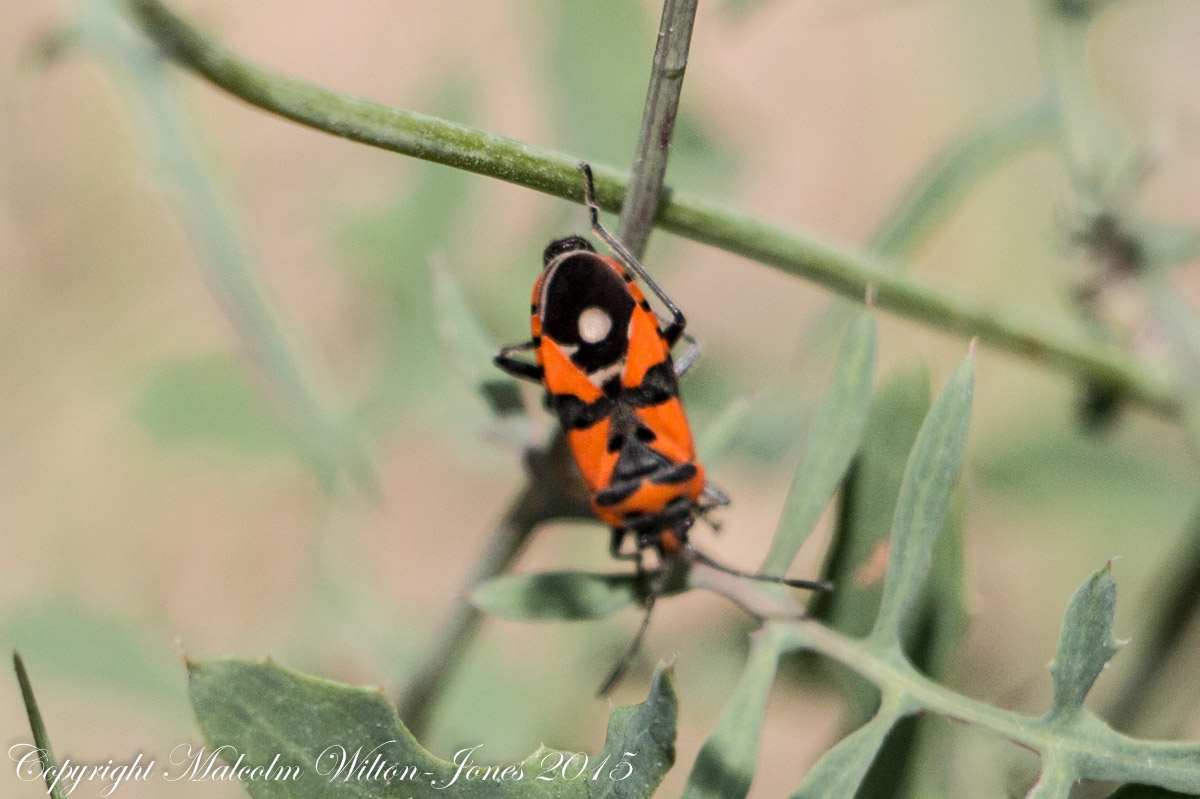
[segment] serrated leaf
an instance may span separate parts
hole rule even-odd
[[[631,573],[601,574],[571,571],[506,576],[491,580],[475,588],[470,595],[471,603],[488,613],[505,618],[542,621],[599,619],[637,603],[643,594],[637,576]]]
[[[823,755],[811,769],[790,799],[846,799],[853,797],[889,733],[901,716],[895,708],[881,708],[879,713],[866,724],[845,738]]]
[[[775,677],[780,652],[779,639],[774,633],[775,627],[770,623],[755,634],[747,662],[717,725],[697,755],[682,795],[686,799],[700,799],[707,797],[734,799],[746,796],[752,782],[767,699]]]
[[[1111,574],[1111,563],[1090,576],[1072,597],[1065,614],[1056,655],[1050,667],[1054,682],[1054,698],[1049,717],[1054,718],[1070,714],[1082,708],[1084,699],[1102,670],[1121,645],[1113,634],[1113,622],[1116,600],[1116,586]]]
[[[934,544],[946,517],[951,493],[957,478],[969,423],[974,377],[974,356],[969,353],[941,392],[924,421],[905,468],[891,530],[886,578],[878,615],[871,636],[898,646],[904,622],[918,599],[930,566]]]
[[[582,779],[536,779],[549,764],[564,761],[575,753],[566,752],[556,761],[556,751],[542,748],[520,763],[508,765],[508,779],[498,779],[506,765],[492,771],[489,778],[476,771],[472,780],[453,762],[443,760],[424,749],[407,730],[382,692],[302,675],[273,664],[231,660],[189,662],[191,699],[211,753],[223,747],[221,759],[242,763],[244,776],[275,763],[273,772],[243,782],[254,799],[320,799],[350,796],[363,799],[409,797],[574,797],[649,797],[674,761],[676,701],[669,670],[657,670],[646,702],[612,710],[604,751],[588,761],[590,769],[605,761],[594,781],[586,770]],[[471,763],[485,769],[487,756],[477,748],[469,754]],[[268,779],[285,768],[295,770],[293,780]],[[467,757],[466,748],[455,754],[459,764]],[[357,753],[359,760],[352,770],[346,768]],[[385,765],[371,768],[377,756]]]
[[[830,497],[842,479],[859,445],[869,409],[876,345],[875,323],[870,313],[862,310],[851,325],[843,341],[831,384],[816,413],[782,513],[778,530],[762,570],[766,574],[784,574],[816,524]]]

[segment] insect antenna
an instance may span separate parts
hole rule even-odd
[[[746,572],[729,567],[709,557],[688,543],[687,552],[691,558],[710,567],[729,574],[761,582],[780,584],[803,589],[818,591],[832,591],[834,587],[832,583],[825,580],[815,581],[777,577],[763,574],[758,574]]]
[[[648,627],[653,609],[664,588],[664,580],[659,574],[652,584],[645,600],[645,613],[638,629],[633,638],[627,646],[619,660],[597,692],[597,698],[607,697],[624,676],[630,666],[633,657],[640,648],[643,639]]]

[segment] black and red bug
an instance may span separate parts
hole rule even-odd
[[[621,243],[600,222],[590,167],[581,163],[592,230],[616,256],[599,255],[586,239],[574,235],[552,241],[543,253],[543,269],[532,289],[530,341],[501,349],[494,362],[508,374],[542,383],[546,390],[546,405],[558,418],[589,495],[592,513],[613,530],[610,548],[614,557],[637,559],[640,572],[643,550],[654,549],[662,560],[682,556],[739,576],[826,591],[828,583],[747,574],[714,562],[689,543],[688,532],[698,515],[729,502],[721,491],[706,480],[679,395],[678,380],[695,362],[700,349],[686,333],[686,316]],[[662,585],[656,583],[648,593],[643,625],[602,693],[614,684],[639,643]],[[634,280],[639,278],[666,307],[670,321],[660,320]],[[683,338],[690,346],[676,361],[670,351]],[[518,359],[515,354],[533,350],[535,362]],[[623,554],[623,542],[632,535],[635,550]]]

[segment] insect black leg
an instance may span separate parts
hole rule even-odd
[[[645,598],[645,613],[637,631],[614,668],[597,692],[597,697],[606,697],[625,674],[634,656],[639,649],[648,627],[653,609],[658,598],[664,589],[666,570],[661,570],[656,573]],[[639,549],[639,567],[641,549]]]
[[[614,559],[625,560],[637,560],[640,565],[641,558],[641,554],[640,550],[633,553],[622,553],[621,548],[627,532],[624,528],[613,527],[611,531],[610,550],[610,554]]]
[[[685,316],[670,298],[654,281],[621,242],[600,223],[599,208],[595,198],[594,179],[590,165],[582,161],[578,166],[584,175],[585,191],[585,202],[589,210],[592,229],[613,251],[626,267],[633,271],[664,304],[672,316],[672,321],[662,333],[669,347],[679,340],[687,324]]]
[[[543,371],[541,366],[535,363],[531,363],[512,357],[512,353],[527,351],[535,348],[533,340],[521,344],[506,346],[494,357],[494,363],[501,369],[512,376],[537,382],[541,382],[543,378]]]

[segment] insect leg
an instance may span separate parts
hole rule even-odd
[[[678,359],[674,359],[674,368],[677,378],[682,378],[698,361],[702,353],[701,347],[697,341],[689,334],[685,332],[681,334],[682,339],[687,342],[688,346],[683,352]]]
[[[708,509],[727,506],[731,503],[727,494],[715,484],[711,482],[706,482],[700,496],[704,503],[704,509]]]
[[[594,179],[590,165],[582,161],[579,166],[584,175],[585,189],[585,202],[589,210],[592,229],[613,251],[626,267],[633,271],[664,304],[672,316],[672,321],[663,332],[668,348],[678,341],[686,326],[686,317],[670,298],[654,281],[621,242],[600,223],[599,210],[595,197]]]
[[[503,347],[493,360],[498,367],[512,376],[537,382],[541,382],[543,378],[543,371],[541,366],[535,363],[531,363],[512,357],[513,353],[531,350],[535,348],[534,342],[530,341],[525,343]]]
[[[610,554],[614,559],[627,560],[637,560],[640,570],[641,564],[641,553],[640,549],[632,553],[622,553],[621,548],[627,532],[627,529],[615,527],[611,529]]]
[[[654,578],[650,586],[645,599],[645,606],[646,610],[641,623],[637,631],[614,668],[597,692],[597,697],[604,697],[608,695],[625,674],[634,656],[639,649],[648,627],[653,609],[664,588],[666,570],[662,570],[654,573]]]
[[[735,569],[714,560],[688,543],[686,552],[689,557],[710,567],[734,576],[741,577],[757,581],[787,585],[793,587],[817,591],[832,591],[834,586],[831,582],[823,580],[813,581],[809,580],[785,578],[762,574],[751,573]]]

